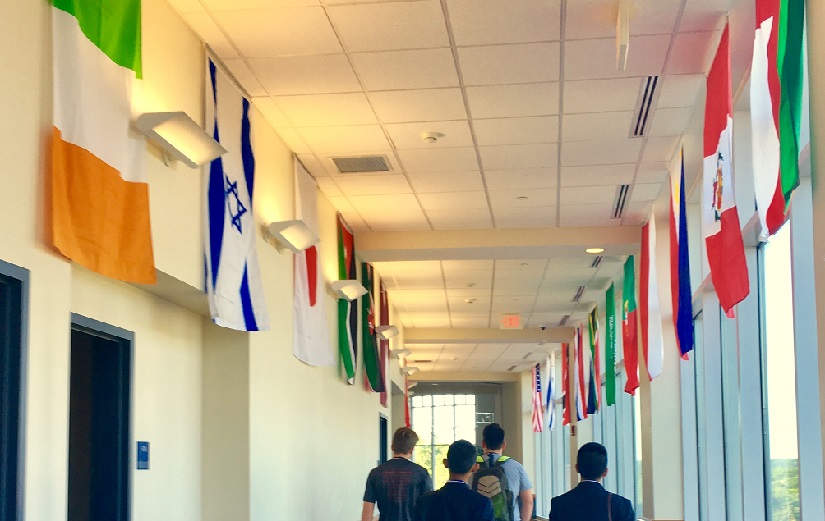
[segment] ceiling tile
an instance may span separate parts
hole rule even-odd
[[[493,270],[493,260],[444,260],[440,262],[444,271],[450,271],[483,270]]]
[[[509,271],[530,272],[534,273],[538,272],[543,273],[548,263],[548,259],[497,259],[495,263],[495,268],[497,273],[502,272]]]
[[[643,155],[642,160],[647,162],[650,161],[670,161],[676,152],[680,141],[680,137],[658,137],[648,139]]]
[[[449,210],[457,208],[475,209],[487,209],[488,205],[485,192],[481,191],[475,192],[460,192],[425,194],[419,194],[419,199],[423,208],[428,211],[433,210]]]
[[[490,211],[486,208],[463,208],[457,209],[453,208],[448,210],[428,210],[427,215],[436,230],[461,229],[487,229],[492,228],[492,223]]]
[[[401,194],[413,193],[409,184],[404,176],[397,174],[395,175],[369,175],[365,176],[351,175],[337,177],[335,181],[340,190],[347,196],[366,195]]]
[[[642,184],[637,183],[633,186],[633,190],[631,196],[630,201],[634,203],[637,202],[646,202],[655,200],[660,194],[663,188],[663,184],[658,183]]]
[[[294,153],[299,154],[305,154],[312,153],[312,151],[297,131],[292,128],[283,127],[275,130],[286,146]]]
[[[320,5],[320,0],[201,0],[204,6],[209,9],[214,11],[227,10],[256,9],[279,7],[294,7]]]
[[[479,147],[482,163],[485,169],[499,170],[535,168],[545,168],[557,166],[558,148],[556,144],[531,144],[525,145],[490,146]]]
[[[377,121],[364,93],[350,93],[348,94],[334,94],[291,96],[282,96],[274,97],[275,102],[287,118],[289,118],[295,126],[326,126],[371,124]]]
[[[330,54],[317,56],[290,56],[263,58],[250,58],[249,62],[257,77],[270,95],[322,94],[360,91],[361,87],[345,55],[341,54]]]
[[[558,41],[559,37],[560,4],[559,0],[520,0],[516,2],[502,2],[498,0],[448,0],[447,4],[456,44],[460,46],[471,45],[527,42]]]
[[[273,128],[288,127],[292,125],[286,118],[281,110],[277,106],[272,98],[268,97],[256,97],[251,100],[255,106],[269,123]]]
[[[251,97],[262,96],[266,96],[267,92],[258,80],[253,72],[247,65],[245,61],[239,58],[235,59],[224,59],[223,62],[237,81]]]
[[[560,47],[558,41],[549,43],[539,43],[458,48],[459,60],[464,86],[548,82],[555,82],[559,80],[559,57]]]
[[[471,148],[461,148],[445,149],[421,149],[399,150],[398,153],[406,171],[412,175],[429,172],[445,172],[478,171],[479,167],[475,150]]]
[[[484,119],[473,119],[473,125],[479,145],[501,145],[547,143],[554,143],[558,141],[558,116],[544,116],[542,117],[512,118]]]
[[[636,176],[636,183],[664,183],[668,175],[668,166],[657,163],[641,163]]]
[[[461,120],[468,119],[460,89],[428,89],[426,90],[413,90],[374,92],[369,93],[369,98],[380,120],[385,123],[395,123],[423,121]]]
[[[319,160],[312,154],[298,154],[297,156],[298,160],[302,163],[305,168],[316,180],[322,177],[328,176],[329,174],[324,168]]]
[[[383,52],[355,53],[350,55],[354,66],[366,90],[419,89],[459,86],[459,82],[452,53],[449,49],[427,49]]]
[[[387,124],[383,125],[394,145],[398,149],[469,147],[473,146],[472,135],[467,121],[438,121],[435,122]],[[422,135],[426,132],[437,132],[445,135],[433,143],[424,141]]]
[[[379,125],[362,125],[358,126],[316,127],[303,127],[298,129],[299,134],[315,153],[320,155],[337,154],[344,154],[351,155],[363,153],[369,151],[388,150],[390,146],[382,129]]]
[[[533,189],[552,188],[556,186],[557,182],[557,168],[539,168],[537,169],[503,170],[495,170],[485,169],[485,179],[488,190],[527,189]]]
[[[564,81],[564,114],[616,111],[633,111],[637,100],[641,82],[640,78],[623,78],[619,79],[570,81]]]
[[[616,29],[616,21],[618,12],[616,2],[609,0],[578,0],[567,4],[567,13],[565,29],[565,35],[568,40],[577,39],[615,37]],[[660,34],[669,34],[673,31],[679,8],[678,2],[657,0],[634,0],[631,6],[631,16],[630,27],[633,35]]]
[[[494,208],[494,215],[497,228],[525,228],[552,227],[556,225],[556,210],[555,206],[544,206],[542,207]]]
[[[594,186],[566,187],[560,188],[560,199],[562,205],[597,204],[605,204],[609,205],[613,203],[617,192],[617,186],[612,185],[606,186]]]
[[[471,87],[466,88],[470,108],[473,118],[499,118],[554,115],[558,113],[559,95],[559,83],[542,83],[540,84]]]
[[[431,227],[422,214],[420,217],[407,217],[397,220],[389,220],[385,218],[372,217],[366,220],[372,231],[381,232],[414,231],[431,231]]]
[[[562,167],[561,172],[561,182],[562,186],[581,186],[615,184],[630,184],[633,180],[634,173],[636,169],[636,163],[623,164],[601,165],[570,167]]]
[[[405,217],[407,214],[415,216],[421,214],[420,206],[414,195],[410,194],[392,195],[354,196],[348,198],[352,204],[362,215],[366,219],[391,215],[399,219]]]
[[[679,32],[710,31],[719,30],[723,29],[727,12],[728,2],[719,2],[719,0],[692,0],[686,4],[679,28]]]
[[[182,14],[183,18],[192,29],[204,42],[208,44],[219,57],[223,59],[238,57],[236,50],[215,22],[210,14],[202,11]]]
[[[643,142],[643,139],[616,139],[614,140],[588,141],[569,142],[562,145],[562,166],[571,166],[600,165],[619,163],[628,163],[638,161],[639,151]]]
[[[691,106],[682,108],[659,108],[654,112],[652,124],[649,128],[647,135],[652,137],[675,136],[681,136],[685,130],[694,110]]]
[[[334,53],[341,53],[342,49],[325,13],[321,6],[267,9],[257,9],[252,17],[249,11],[240,10],[232,11],[217,11],[212,14],[246,58],[250,58],[289,55],[304,55]]]
[[[693,107],[695,104],[700,91],[705,84],[705,80],[704,76],[700,74],[686,75],[676,75],[668,74],[664,79],[657,103],[657,110],[669,107]]]
[[[355,208],[346,197],[343,196],[339,197],[331,196],[327,198],[329,201],[337,211],[347,214],[356,214]]]
[[[609,204],[596,204],[592,205],[573,205],[561,207],[561,226],[617,226],[621,223],[619,219],[611,219],[613,207]]]
[[[203,12],[204,8],[199,0],[169,0],[169,4],[177,11],[180,13],[199,12]]]
[[[544,206],[556,206],[556,188],[546,188],[542,189],[534,188],[528,188],[526,189],[516,189],[489,191],[490,202],[494,210],[498,208],[514,208]]]
[[[635,119],[633,112],[605,112],[601,113],[571,114],[563,116],[563,142],[607,139],[621,139],[629,136],[631,127]]]
[[[571,80],[602,79],[613,77],[626,77],[653,76],[661,74],[664,64],[671,36],[667,35],[631,36],[630,41],[631,52],[629,52],[626,69],[619,72],[616,67],[616,38],[567,41],[565,45],[565,81]]]
[[[343,196],[343,194],[335,183],[334,179],[327,177],[315,177],[316,181],[322,193],[329,198],[330,197]]]
[[[492,284],[492,270],[463,270],[459,271],[444,271],[444,278],[447,288],[464,288],[468,287],[481,288],[491,288]]]
[[[327,11],[342,41],[349,52],[443,47],[449,47],[446,26],[439,1],[430,1],[381,3],[327,7]]]
[[[423,174],[411,175],[409,180],[416,192],[420,194],[444,192],[456,192],[479,191],[485,190],[484,189],[480,172],[455,172],[448,175],[438,174]]]
[[[720,39],[720,32],[692,32],[690,33],[680,33],[676,36],[666,70],[666,74],[701,74],[708,70]]]

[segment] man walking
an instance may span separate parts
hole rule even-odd
[[[606,491],[601,484],[601,480],[607,475],[607,452],[604,446],[594,441],[583,445],[578,452],[576,468],[582,479],[577,487],[551,500],[551,510],[549,516],[549,521],[631,521],[635,519],[634,512],[631,502],[623,497]]]
[[[522,464],[511,458],[502,455],[506,447],[505,431],[498,423],[492,423],[485,427],[482,434],[482,447],[484,455],[480,462],[483,467],[488,468],[500,467],[506,478],[507,487],[511,492],[512,498],[510,508],[512,515],[512,521],[531,521],[533,512],[533,502],[532,485]],[[473,477],[473,490],[479,490],[479,485]],[[501,517],[497,512],[497,519]]]
[[[444,462],[450,473],[449,481],[440,489],[434,492],[429,492],[420,498],[416,507],[416,521],[494,521],[493,505],[490,499],[469,489],[468,480],[476,465],[476,447],[467,440],[459,440],[450,445],[446,458]]]
[[[418,440],[417,434],[411,428],[401,427],[394,432],[392,444],[393,458],[373,469],[369,474],[363,499],[362,521],[373,521],[375,504],[377,503],[380,515],[380,521],[413,521],[416,501],[425,493],[432,490],[432,482],[426,469],[410,460],[414,448]]]

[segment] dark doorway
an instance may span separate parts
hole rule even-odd
[[[129,472],[131,355],[132,335],[103,324],[73,315],[71,337],[68,503],[68,521],[129,521]]]
[[[23,405],[24,355],[27,313],[27,293],[28,271],[0,261],[0,521],[17,521],[22,519],[23,493]]]
[[[380,454],[379,463],[385,463],[388,459],[388,419],[385,415],[381,414],[379,418],[379,424],[380,434],[379,432],[380,440]]]

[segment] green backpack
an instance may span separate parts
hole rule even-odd
[[[474,473],[472,490],[477,492],[491,499],[494,510],[495,521],[514,521],[514,496],[508,485],[508,481],[502,465],[510,458],[502,455],[492,467],[483,457],[479,456],[478,461],[480,468]]]

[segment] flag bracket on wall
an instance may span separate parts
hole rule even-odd
[[[134,122],[134,127],[160,148],[165,166],[169,166],[172,159],[177,159],[190,168],[197,168],[227,153],[226,149],[214,139],[184,112],[153,112],[141,114]]]

